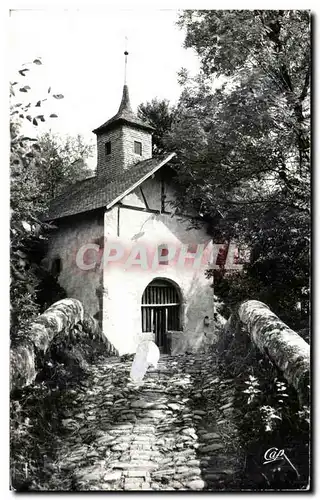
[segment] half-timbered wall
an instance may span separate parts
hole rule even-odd
[[[138,265],[125,269],[125,257],[121,263],[104,266],[104,277],[103,327],[110,340],[120,353],[134,352],[138,343],[142,340],[151,337],[142,331],[142,323],[141,304],[144,291],[151,281],[158,278],[168,279],[181,293],[180,325],[182,331],[176,352],[201,349],[213,333],[213,292],[210,281],[206,279],[203,269],[193,269],[190,264],[183,268],[171,264],[159,266],[153,270],[149,264],[146,270]],[[143,196],[139,188],[123,199],[121,203],[105,213],[105,233],[128,248],[133,245],[140,244],[149,250],[158,251],[158,247],[164,244],[173,244],[179,248],[183,244],[203,244],[209,248],[212,242],[204,229],[191,229],[187,219],[183,222],[169,212],[169,204],[164,213],[161,209],[161,183],[158,175],[142,184]],[[166,201],[174,198],[174,193],[170,186],[165,185]],[[205,315],[212,321],[208,327],[204,325]],[[147,202],[149,209],[146,209],[144,196]]]

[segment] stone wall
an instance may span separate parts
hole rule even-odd
[[[70,341],[70,337],[74,337],[75,329],[81,338],[86,340],[86,333],[89,338],[96,339],[103,344],[103,355],[112,355],[119,356],[118,352],[102,332],[98,322],[89,314],[84,309],[82,304],[79,300],[71,298],[65,298],[53,304],[43,313],[37,317],[28,325],[27,336],[24,340],[20,341],[18,345],[12,346],[10,352],[10,385],[11,391],[22,388],[33,383],[36,379],[37,373],[42,366],[47,352],[57,338],[64,343],[67,351],[67,345]]]
[[[150,132],[140,129],[135,128],[128,126],[122,126],[123,139],[124,161],[123,169],[125,170],[131,165],[138,163],[138,162],[152,157],[152,136]],[[134,141],[142,142],[142,155],[135,154],[134,149]]]
[[[122,171],[125,171],[128,167],[141,161],[152,157],[152,135],[146,131],[128,126],[121,126],[97,136],[97,176],[103,176],[111,180]],[[142,143],[142,155],[134,154],[134,141],[138,141]],[[111,143],[111,154],[106,156],[105,145],[109,140]]]
[[[61,333],[65,333],[66,337],[73,326],[84,319],[84,312],[83,307],[80,301],[69,298],[57,302],[36,318],[28,327],[28,338],[22,341],[16,346],[11,348],[10,355],[10,380],[11,390],[23,387],[30,384],[35,380],[39,358],[45,354],[55,336]]]
[[[302,405],[309,403],[310,383],[310,347],[307,342],[278,318],[269,308],[266,304],[256,300],[248,300],[241,303],[233,314],[229,319],[225,327],[226,332],[233,331],[240,341],[245,342],[245,337],[247,334],[261,352],[267,356],[277,367],[283,374],[285,378],[296,390]]]
[[[121,166],[124,162],[123,135],[122,128],[118,128],[97,136],[97,176],[103,176],[111,180],[118,172]],[[105,146],[108,141],[111,141],[111,154],[106,156]]]

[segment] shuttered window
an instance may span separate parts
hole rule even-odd
[[[138,141],[134,141],[134,150],[135,154],[137,154],[141,156],[142,154],[142,143]]]

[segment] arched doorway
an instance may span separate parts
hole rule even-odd
[[[161,353],[168,353],[170,350],[169,340],[167,332],[171,330],[180,330],[180,316],[181,304],[180,295],[176,287],[170,281],[163,279],[154,279],[146,288],[143,294],[141,306],[142,324],[142,332],[152,332],[155,338],[155,342],[158,346]]]

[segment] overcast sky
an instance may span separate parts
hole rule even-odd
[[[23,82],[31,87],[30,96],[36,100],[47,95],[47,89],[51,85],[53,92],[64,94],[64,100],[47,103],[45,110],[59,114],[58,118],[50,121],[51,127],[55,132],[84,135],[86,139],[95,138],[91,131],[116,113],[120,103],[124,78],[124,61],[125,37],[128,37],[128,79],[131,101],[134,108],[141,102],[150,100],[154,97],[166,98],[173,102],[178,99],[180,90],[177,80],[177,72],[182,66],[187,68],[193,73],[197,73],[199,66],[198,59],[192,50],[183,48],[184,33],[175,25],[178,13],[174,10],[152,11],[136,9],[131,11],[86,9],[78,10],[12,11],[10,23],[10,79],[15,79],[15,73],[22,65],[40,56],[44,65],[40,66],[34,65],[31,72],[25,78],[19,77]],[[47,129],[49,125],[41,124],[42,129]]]

